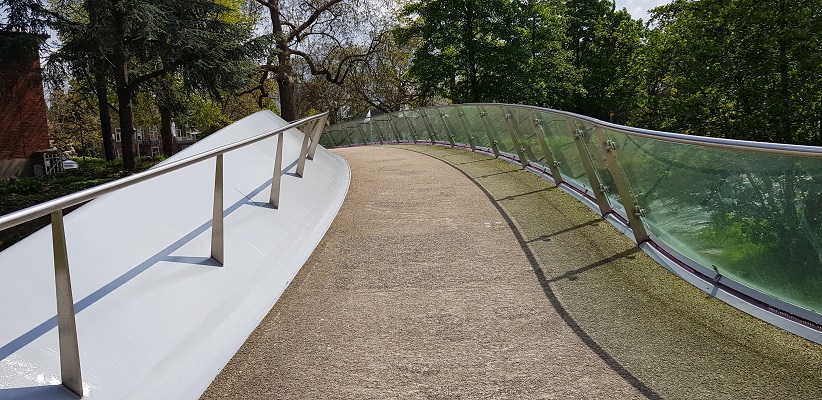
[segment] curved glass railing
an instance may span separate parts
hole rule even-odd
[[[713,285],[718,285],[737,296],[777,314],[789,313],[792,320],[819,331],[822,320],[822,148],[720,139],[652,131],[621,126],[570,113],[529,106],[497,104],[470,104],[432,107],[397,112],[327,127],[319,143],[327,147],[390,143],[426,143],[461,147],[516,161],[535,172],[545,174],[556,183],[571,190],[604,215],[614,215],[629,227],[637,243],[656,248],[658,253],[670,255],[681,267]]]

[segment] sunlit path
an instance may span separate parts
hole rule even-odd
[[[818,377],[822,369],[822,352],[817,346],[727,307],[668,273],[612,227],[559,189],[514,165],[461,150],[430,146],[405,146],[401,148],[365,147],[335,150],[352,164],[352,189],[325,239],[266,319],[217,378],[202,398],[673,398],[812,398],[822,390]]]
[[[203,398],[238,397],[269,398],[474,398],[501,397],[544,398],[629,398],[642,396],[633,385],[599,357],[564,323],[545,295],[529,261],[506,220],[474,182],[438,160],[406,150],[361,148],[340,150],[352,166],[352,184],[346,202],[323,242],[276,306],[209,389]]]

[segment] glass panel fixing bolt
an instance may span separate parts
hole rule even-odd
[[[633,212],[634,216],[638,217],[644,217],[646,216],[646,212],[644,208],[642,208],[637,205],[633,208]]]
[[[615,151],[617,146],[615,142],[611,140],[608,140],[604,142],[604,149],[607,151]]]

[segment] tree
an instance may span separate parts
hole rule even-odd
[[[613,0],[571,0],[566,2],[568,19],[565,48],[572,52],[574,66],[581,71],[581,83],[584,91],[577,94],[570,109],[581,114],[609,121],[612,112],[620,114],[616,119],[625,120],[641,100],[639,70],[634,67],[642,49],[643,38],[645,30],[641,21],[633,19],[625,9],[617,11]]]
[[[579,91],[577,70],[569,63],[569,53],[561,47],[565,20],[561,17],[562,3],[558,1],[512,0],[426,0],[408,4],[403,10],[404,26],[397,31],[400,41],[418,40],[421,45],[415,52],[409,74],[415,79],[422,96],[443,96],[455,102],[472,102],[491,101],[545,105],[560,108],[570,96]]]
[[[514,13],[510,3],[505,0],[426,0],[407,4],[402,11],[404,26],[397,32],[400,44],[416,38],[421,45],[414,53],[414,60],[408,72],[415,79],[423,96],[441,95],[455,102],[479,102],[485,100],[500,100],[499,91],[503,86],[502,78],[506,71],[511,71],[514,55],[510,53],[511,47],[506,46],[507,42],[513,35],[513,26]]]
[[[68,90],[52,90],[49,99],[49,107],[47,113],[50,133],[57,147],[63,150],[75,149],[78,155],[98,157],[102,149],[99,141],[94,140],[98,128],[99,120],[91,99],[74,85],[69,85]]]
[[[53,10],[44,9],[37,1],[5,0],[26,3],[27,10],[45,15],[49,24],[59,31],[62,47],[50,57],[50,64],[63,66],[69,75],[93,88],[97,95],[105,139],[111,135],[105,133],[105,118],[109,107],[118,112],[123,144],[124,169],[134,169],[132,100],[144,84],[167,75],[179,73],[189,87],[200,86],[211,87],[233,81],[245,82],[248,68],[254,66],[248,61],[247,48],[243,46],[250,33],[251,24],[238,22],[233,16],[238,13],[232,1],[194,0],[89,0],[82,2],[75,0],[58,1]],[[116,104],[108,104],[108,85],[113,85]]]
[[[352,67],[346,80],[342,83],[331,83],[323,77],[312,75],[304,63],[295,63],[299,83],[296,94],[298,111],[302,116],[323,110],[329,110],[331,123],[363,113],[369,109],[390,112],[417,105],[419,97],[415,93],[415,86],[412,80],[408,78],[406,73],[411,63],[411,55],[416,44],[400,45],[388,35],[374,50],[368,58]],[[361,50],[356,48],[340,55],[356,53]]]
[[[647,60],[656,59],[665,61],[646,65],[647,75],[653,77],[645,82],[652,87],[648,92],[657,96],[640,121],[654,128],[706,135],[787,143],[822,144],[822,45],[822,1],[793,2],[784,0],[726,2],[715,0],[696,2],[678,1],[656,9],[654,17],[657,25],[649,39]]]
[[[514,2],[516,17],[516,32],[511,41],[512,46],[517,46],[519,61],[514,73],[508,73],[508,87],[511,92],[506,96],[510,102],[565,109],[570,107],[574,98],[583,92],[580,70],[572,64],[572,53],[562,47],[565,39],[563,33],[567,24],[563,4],[559,1],[518,0]]]
[[[371,3],[352,0],[326,0],[322,1],[296,0],[289,2],[282,0],[256,0],[268,13],[272,29],[270,37],[272,41],[272,48],[261,68],[262,74],[259,86],[253,88],[260,92],[260,98],[268,96],[264,83],[270,74],[274,74],[277,83],[281,115],[286,120],[296,120],[295,85],[298,84],[292,56],[298,56],[305,64],[310,74],[322,77],[331,83],[341,84],[345,81],[354,65],[362,62],[372,53],[383,37],[379,14],[374,12]],[[355,48],[362,50],[340,56],[340,54]],[[370,25],[374,32],[370,33],[360,31]],[[370,45],[362,46],[359,44],[369,41]]]

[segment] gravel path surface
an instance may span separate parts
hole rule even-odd
[[[629,379],[600,358],[563,320],[546,297],[530,260],[505,218],[483,191],[463,174],[434,158],[400,149],[366,147],[336,150],[350,162],[353,176],[349,195],[324,240],[272,310],[201,398],[383,399],[387,398],[432,399],[520,398],[527,399],[607,398],[645,398]]]
[[[511,164],[482,155],[436,146],[373,146],[334,150],[348,159],[352,169],[351,191],[328,234],[276,305],[201,398],[376,399],[579,399],[583,398],[760,399],[822,399],[822,348],[738,311],[704,294],[662,268],[595,213],[546,181]]]

